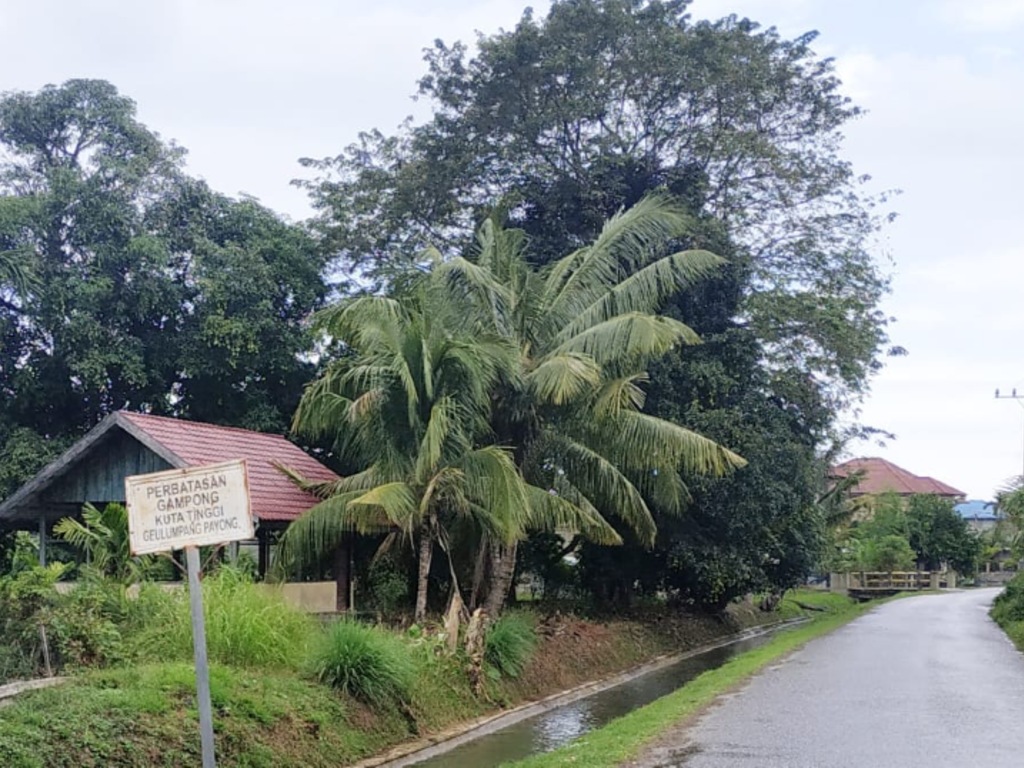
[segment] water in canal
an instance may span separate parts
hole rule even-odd
[[[408,758],[392,765],[425,768],[494,768],[506,762],[553,750],[602,725],[677,689],[704,671],[718,667],[734,655],[761,645],[769,639],[770,632],[739,640],[729,645],[704,652],[586,697],[555,708],[462,744],[447,752],[417,762]]]

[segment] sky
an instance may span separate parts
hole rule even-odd
[[[847,128],[844,154],[875,191],[901,190],[893,206],[900,217],[880,235],[876,256],[893,274],[893,290],[883,309],[896,319],[890,337],[910,355],[888,360],[857,418],[893,433],[894,441],[850,445],[850,455],[882,456],[915,473],[936,477],[975,498],[990,498],[1007,479],[1024,471],[1024,401],[995,400],[994,389],[1024,393],[1024,303],[1019,300],[1024,272],[1024,198],[1018,190],[1024,175],[1024,30],[1023,0],[697,0],[690,11],[697,18],[745,15],[790,37],[817,29],[816,52],[834,58],[846,93],[868,112]],[[141,121],[189,150],[188,168],[223,193],[252,195],[296,221],[310,214],[304,194],[289,183],[304,173],[297,159],[335,155],[364,129],[393,130],[404,117],[425,118],[429,105],[411,99],[423,71],[422,50],[436,38],[467,41],[515,24],[526,4],[521,0],[164,0],[156,4],[125,0],[0,0],[0,91],[30,90],[76,77],[105,78],[137,102]]]

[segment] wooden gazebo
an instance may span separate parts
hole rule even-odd
[[[146,414],[121,411],[110,415],[0,505],[0,528],[38,531],[40,538],[40,561],[45,564],[47,539],[54,523],[63,517],[78,517],[86,501],[98,505],[125,500],[124,477],[134,475],[245,458],[248,467],[251,503],[257,535],[259,572],[262,577],[269,566],[271,538],[318,501],[300,489],[274,465],[286,466],[312,481],[336,480],[337,475],[282,436]]]

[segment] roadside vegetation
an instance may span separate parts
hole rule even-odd
[[[276,595],[225,567],[203,580],[208,621],[232,615],[231,631],[211,629],[212,691],[220,763],[226,766],[339,766],[418,736],[437,733],[460,722],[626,669],[656,657],[712,641],[748,625],[799,615],[800,609],[786,600],[779,611],[765,615],[751,605],[722,617],[686,616],[662,609],[656,622],[650,615],[597,622],[570,615],[543,615],[521,609],[505,613],[486,634],[481,671],[473,672],[474,659],[464,648],[450,649],[443,626],[436,624],[390,629],[368,626],[344,619],[321,624],[285,606]],[[22,694],[0,710],[0,748],[9,766],[175,766],[195,763],[199,749],[190,643],[180,629],[183,594],[147,584],[136,597],[128,597],[124,585],[98,577],[63,595],[52,589],[53,570],[30,569],[0,581],[0,647],[23,664],[40,665],[40,627],[51,641],[51,663],[73,678],[59,688]],[[802,594],[801,602],[831,603],[835,597]]]
[[[968,522],[956,512],[952,501],[931,495],[915,495],[906,500],[892,494],[883,494],[854,502],[843,502],[833,515],[834,529],[832,551],[826,562],[830,570],[841,571],[857,570],[881,571],[940,570],[947,567],[966,577],[974,575],[985,556],[985,539],[970,530]]]
[[[992,617],[1003,629],[1019,650],[1024,651],[1024,574],[1018,574],[1006,584],[1005,590],[996,597],[990,613]]]

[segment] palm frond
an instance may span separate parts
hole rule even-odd
[[[595,544],[606,545],[620,545],[622,541],[621,537],[609,523],[588,503],[584,505],[576,505],[553,490],[548,490],[532,485],[526,485],[526,494],[529,502],[526,526],[529,531],[578,534]]]
[[[590,356],[603,365],[637,363],[659,358],[679,344],[698,344],[700,340],[696,333],[686,325],[668,317],[635,313],[621,315],[589,327],[558,345],[552,354],[576,353]]]
[[[547,277],[554,282],[548,292],[548,308],[553,315],[567,318],[576,316],[613,288],[623,277],[647,262],[673,239],[684,233],[690,220],[686,212],[678,202],[665,195],[650,195],[628,209],[621,211],[607,221],[597,239],[583,251],[570,255],[565,263],[557,263]]]
[[[642,469],[661,466],[671,466],[694,474],[718,476],[746,465],[745,459],[716,442],[693,431],[668,421],[647,414],[623,410],[615,420],[599,427],[594,440],[604,445],[611,436],[615,434],[616,440],[612,445],[619,460],[632,469]]]
[[[274,462],[274,467],[284,474],[300,489],[322,500],[352,491],[365,491],[386,481],[376,464],[365,470],[330,481],[311,481],[307,479],[298,472],[278,462]]]
[[[417,523],[418,501],[415,491],[406,482],[391,482],[376,486],[348,500],[347,504],[350,515],[356,516],[362,514],[368,515],[364,519],[368,521],[382,521],[375,529],[379,530],[387,526],[393,526],[408,532],[412,531]]]
[[[25,295],[40,282],[32,266],[32,251],[27,248],[17,248],[5,251],[0,251],[0,285],[6,284],[18,294]]]
[[[562,405],[574,400],[584,393],[593,390],[601,381],[601,367],[593,357],[582,353],[568,352],[563,354],[556,354],[545,359],[532,371],[526,375],[525,379],[529,387],[539,402]]]
[[[525,484],[511,453],[496,446],[489,446],[464,453],[455,464],[462,472],[461,486],[467,499],[488,516],[479,522],[487,529],[496,537],[511,542],[521,536],[529,510]]]
[[[445,445],[456,426],[456,409],[455,402],[449,397],[444,397],[433,404],[430,416],[422,437],[416,459],[414,473],[414,482],[418,484],[424,484],[427,478],[434,473],[442,459]]]
[[[304,513],[290,524],[278,541],[275,557],[275,566],[285,573],[291,573],[317,565],[325,554],[334,550],[341,542],[344,535],[349,532],[374,533],[390,530],[390,522],[380,514],[366,515],[367,508],[355,509],[349,506],[349,501],[362,495],[362,491],[348,491],[325,499]]]
[[[548,432],[546,443],[555,452],[551,459],[566,472],[567,479],[599,510],[618,516],[636,535],[645,546],[653,544],[657,529],[649,508],[638,490],[615,464],[588,446],[564,436]]]
[[[621,314],[654,312],[669,298],[681,290],[709,277],[726,261],[720,257],[706,250],[688,250],[659,259],[625,278],[590,304],[558,333],[556,340],[565,340],[596,324]]]
[[[640,411],[643,407],[646,399],[646,393],[638,385],[650,381],[647,372],[641,372],[620,377],[604,382],[594,399],[593,412],[597,417],[603,419],[608,418],[615,419],[622,410]]]

